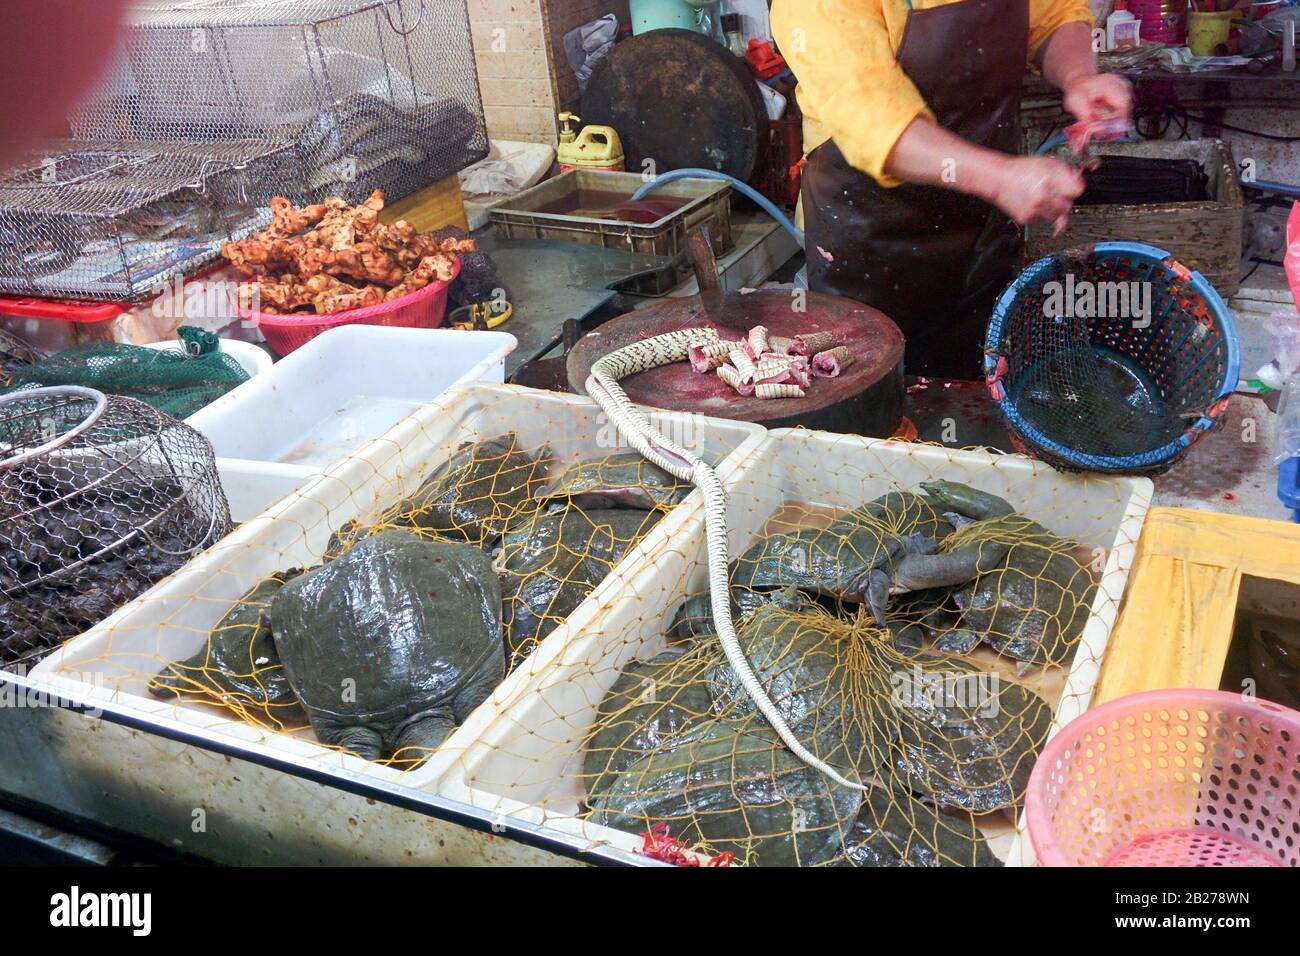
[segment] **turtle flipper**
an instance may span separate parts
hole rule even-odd
[[[440,746],[455,729],[456,723],[449,712],[439,711],[413,719],[399,729],[393,741],[392,755],[395,763],[408,768],[417,765],[427,759],[433,750]]]
[[[377,760],[381,757],[383,742],[381,734],[376,730],[367,726],[338,724],[318,717],[313,726],[322,744],[339,747],[367,760]]]
[[[868,573],[862,592],[869,607],[879,626],[887,629],[886,611],[891,585],[891,578],[887,573],[881,570],[873,570]]]

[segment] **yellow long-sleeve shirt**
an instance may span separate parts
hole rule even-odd
[[[918,116],[935,117],[895,59],[910,7],[921,10],[961,0],[878,0],[772,0],[771,23],[776,42],[796,78],[798,103],[804,114],[804,148],[806,153],[832,138],[848,162],[888,187],[899,183],[882,169],[892,148],[907,126]],[[1032,63],[1040,47],[1057,28],[1071,22],[1093,23],[1087,0],[1030,0],[1029,58]]]

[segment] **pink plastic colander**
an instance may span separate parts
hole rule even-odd
[[[453,275],[450,281],[436,280],[421,289],[400,298],[370,306],[326,315],[308,314],[268,315],[255,310],[239,309],[241,317],[259,327],[269,346],[282,357],[303,345],[326,330],[349,324],[363,324],[413,328],[437,328],[444,321],[450,285],[459,274],[461,265],[458,256],[453,263]]]
[[[1300,712],[1235,693],[1198,690],[1168,690],[1135,694],[1106,703],[1077,717],[1048,742],[1034,767],[1026,795],[1026,826],[1039,864],[1049,866],[1300,866]]]

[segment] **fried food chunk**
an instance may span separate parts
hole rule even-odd
[[[473,239],[438,239],[432,234],[419,232],[409,221],[379,222],[385,201],[383,192],[377,189],[355,207],[337,196],[298,209],[285,196],[271,199],[271,224],[243,240],[222,243],[221,254],[241,273],[252,281],[240,285],[240,304],[251,309],[256,303],[267,315],[301,311],[329,314],[400,298],[437,281],[451,281],[457,254],[475,250]]]

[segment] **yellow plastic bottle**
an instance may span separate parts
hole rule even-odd
[[[624,155],[619,137],[612,127],[600,125],[588,125],[575,134],[570,124],[581,121],[580,117],[569,112],[561,112],[558,117],[561,124],[560,139],[557,149],[557,160],[561,170],[580,168],[616,171],[624,171]]]

